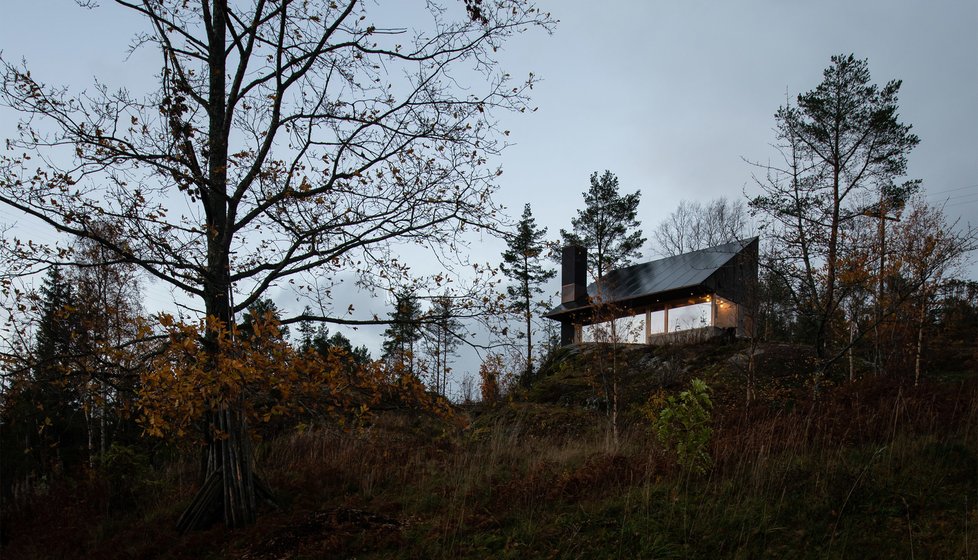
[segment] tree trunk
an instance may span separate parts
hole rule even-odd
[[[207,263],[203,285],[205,309],[209,319],[216,320],[220,327],[232,328],[233,316],[230,301],[230,267],[229,252],[230,222],[227,202],[228,126],[226,87],[226,71],[227,0],[212,0],[207,30],[209,47],[208,131],[207,148],[208,166],[206,184],[200,185],[201,199],[204,206],[208,234]],[[254,523],[256,516],[255,487],[252,465],[252,456],[243,403],[240,399],[233,402],[225,403],[210,411],[207,429],[210,433],[205,462],[205,483],[180,521],[181,530],[200,529],[214,521],[208,513],[217,509],[212,502],[222,498],[224,523],[229,527],[239,527]],[[211,367],[216,367],[220,346],[220,333],[208,326],[203,345]],[[218,476],[222,479],[222,491],[219,495],[213,492],[214,479]],[[190,516],[193,510],[205,513],[197,516]]]
[[[87,437],[87,447],[89,468],[94,470],[95,464],[95,458],[93,434],[93,411],[92,409],[93,401],[90,396],[87,396],[87,402],[83,409],[86,427]]]
[[[618,342],[613,333],[612,338],[612,358],[610,406],[610,421],[612,433],[612,442],[614,451],[618,452],[619,442],[618,417],[619,398],[618,375],[618,367],[617,363],[618,353]],[[613,332],[614,334],[614,326],[615,320],[612,320]]]
[[[855,333],[856,329],[855,322],[851,320],[850,325],[849,347],[848,351],[849,373],[849,381],[852,382],[854,381],[854,363],[853,346],[855,338]]]
[[[240,527],[254,523],[256,515],[256,507],[250,443],[242,403],[238,402],[218,410],[216,416],[219,423],[218,428],[225,437],[219,440],[217,448],[220,454],[219,468],[223,475],[224,521],[228,527]]]
[[[533,372],[532,342],[531,335],[531,313],[527,310],[526,317],[527,349],[527,356],[526,371],[527,381],[532,380]]]
[[[533,371],[531,324],[532,313],[531,308],[532,303],[531,290],[529,279],[529,257],[524,250],[523,259],[523,270],[525,274],[523,280],[523,293],[525,297],[525,309],[527,349],[525,380],[524,385],[528,386],[532,379]]]
[[[875,372],[877,376],[881,375],[883,371],[883,356],[882,343],[880,331],[880,326],[883,316],[884,277],[886,242],[885,237],[885,200],[881,191],[879,207],[879,225],[878,225],[880,244],[879,267],[874,323],[875,355]]]
[[[106,384],[100,382],[101,399],[100,416],[100,428],[99,451],[99,460],[104,462],[107,444],[107,424],[105,415],[108,398],[106,388]]]
[[[923,297],[918,325],[918,329],[915,362],[915,386],[919,385],[921,373],[922,350],[923,344],[923,335],[926,318],[927,300],[927,294],[925,290]]]
[[[757,348],[756,337],[751,337],[748,349],[746,395],[746,401],[749,405],[754,400],[755,394],[755,381],[756,359],[756,354]]]
[[[828,339],[830,335],[830,325],[835,303],[835,288],[837,271],[838,247],[838,241],[840,222],[841,199],[840,194],[840,171],[837,163],[833,170],[833,204],[826,264],[826,284],[825,295],[815,341],[815,348],[818,358],[824,358]]]

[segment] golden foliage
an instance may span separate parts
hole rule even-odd
[[[504,374],[504,365],[502,356],[498,354],[489,354],[480,366],[479,374],[481,379],[480,389],[483,403],[493,404],[499,401],[502,395],[500,381]]]
[[[235,325],[229,329],[219,321],[211,319],[195,323],[179,322],[168,315],[160,315],[159,322],[167,334],[167,342],[143,374],[139,394],[140,420],[147,435],[181,440],[201,438],[206,435],[204,421],[206,413],[230,404],[243,405],[250,426],[255,427],[286,417],[339,417],[341,423],[366,413],[369,407],[380,400],[385,375],[378,364],[356,365],[345,351],[335,348],[324,354],[311,350],[301,353],[284,340],[276,320],[269,315],[254,322],[247,336],[242,336]],[[209,435],[224,437],[216,432]]]

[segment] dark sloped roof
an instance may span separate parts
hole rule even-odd
[[[591,283],[587,288],[587,294],[590,301],[584,298],[574,302],[562,303],[544,315],[544,317],[555,318],[566,313],[590,307],[591,301],[611,302],[625,304],[630,301],[685,289],[694,289],[700,287],[715,273],[750,245],[757,241],[756,237],[630,266],[612,271],[603,277],[599,283]]]

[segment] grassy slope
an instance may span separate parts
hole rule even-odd
[[[177,539],[170,528],[192,486],[189,468],[175,464],[163,472],[141,474],[129,497],[95,482],[53,492],[11,523],[2,557],[316,558],[321,557],[401,558],[978,558],[978,382],[974,374],[912,388],[886,378],[825,386],[813,400],[809,357],[798,347],[766,346],[758,358],[757,398],[747,406],[743,346],[706,344],[683,348],[587,348],[561,355],[546,366],[549,375],[508,403],[460,412],[455,423],[409,414],[379,416],[371,428],[354,432],[335,430],[298,434],[263,445],[259,450],[265,476],[280,494],[281,509],[267,512],[254,529],[231,532],[216,528]],[[683,472],[648,432],[643,408],[653,392],[679,390],[695,375],[711,384],[714,400],[713,469],[698,477]],[[621,439],[616,446],[608,436],[600,368],[614,364],[620,376]]]

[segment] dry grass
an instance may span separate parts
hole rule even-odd
[[[281,507],[264,513],[258,527],[231,533],[218,528],[177,539],[171,525],[193,487],[192,463],[179,463],[158,474],[151,500],[123,514],[108,510],[96,484],[85,492],[53,492],[18,519],[15,538],[3,551],[3,559],[64,557],[363,558],[763,558],[840,558],[859,557],[978,558],[978,380],[934,382],[913,388],[889,378],[826,387],[816,395],[794,375],[766,375],[757,400],[745,404],[742,379],[731,364],[732,347],[684,360],[681,348],[666,356],[638,357],[636,363],[671,369],[659,377],[678,387],[692,375],[704,376],[714,389],[713,469],[699,477],[683,472],[651,436],[637,411],[649,393],[647,378],[625,390],[626,422],[617,445],[611,445],[602,410],[550,398],[559,392],[560,378],[552,378],[537,399],[464,413],[452,422],[407,412],[378,414],[370,424],[351,429],[324,428],[286,435],[258,446],[260,472],[277,492]],[[583,385],[571,362],[563,372],[581,393]],[[16,538],[39,526],[51,529],[31,539]]]

